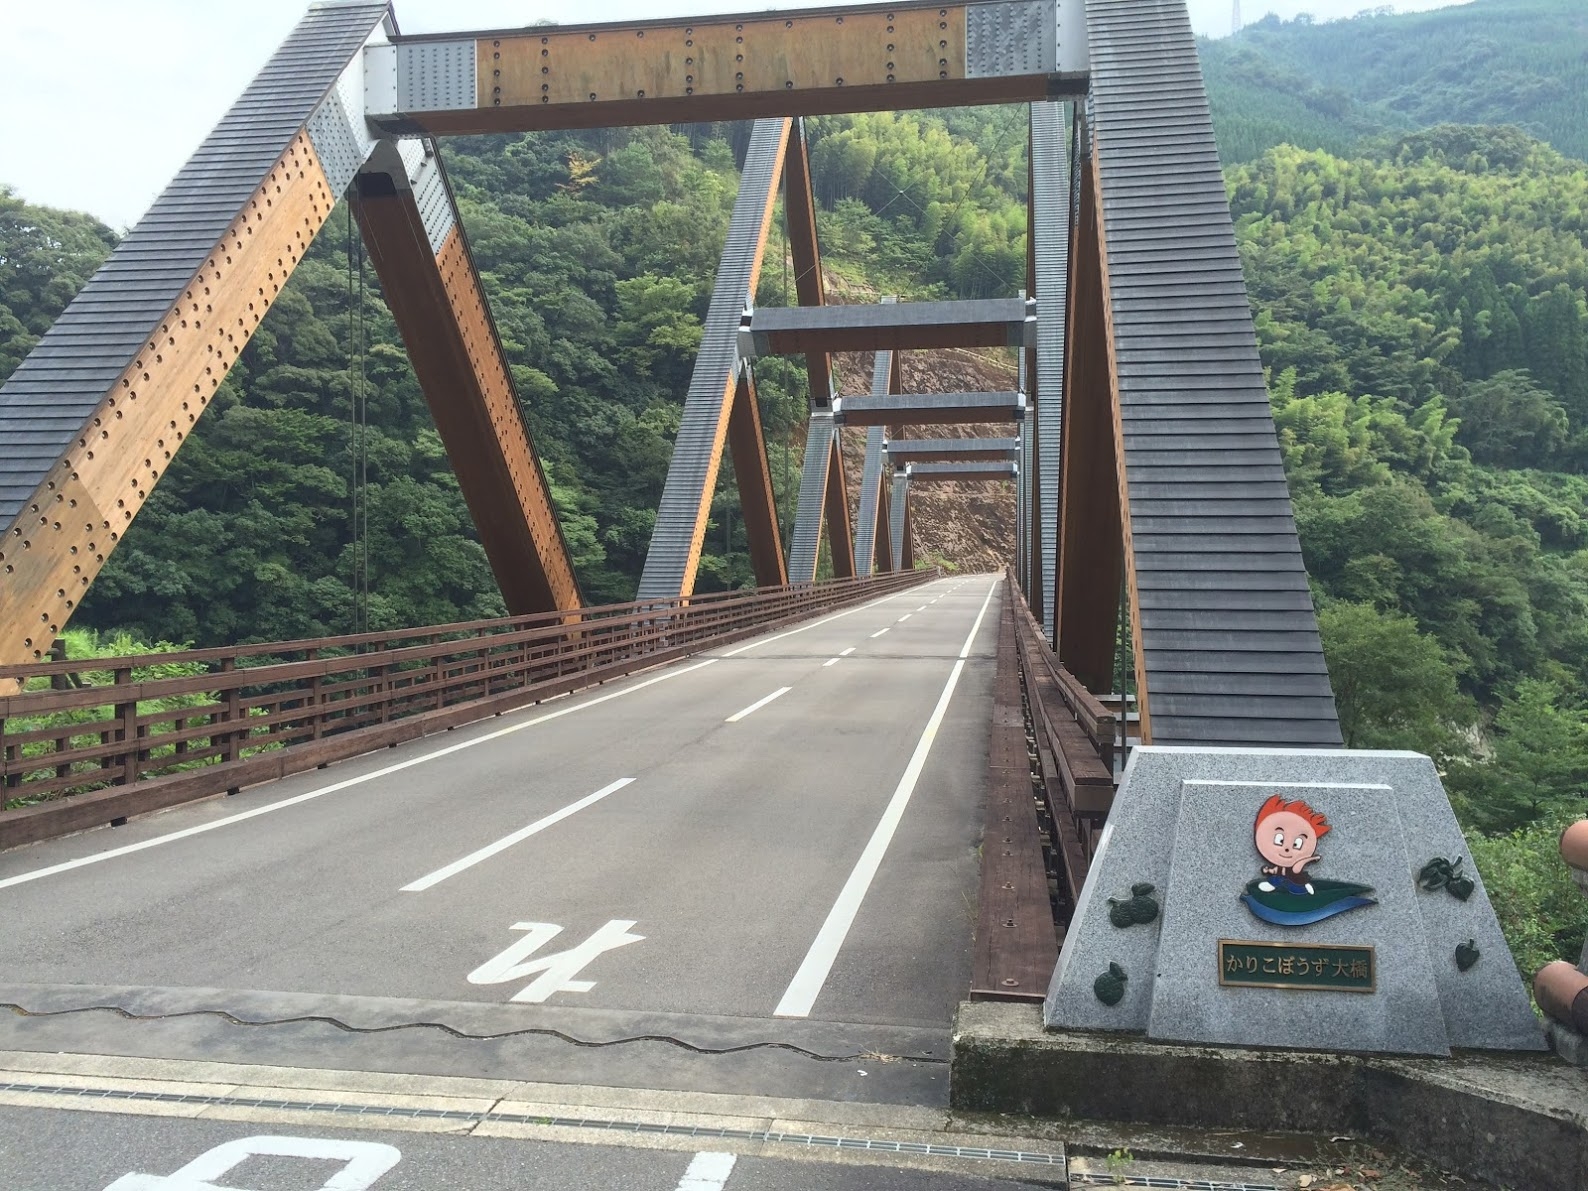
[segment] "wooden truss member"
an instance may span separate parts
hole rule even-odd
[[[369,254],[456,473],[510,614],[579,608],[580,593],[541,465],[529,436],[483,291],[459,224],[440,228],[421,213],[407,169],[369,169],[358,175],[353,202]],[[421,161],[418,169],[439,168],[439,162]]]
[[[364,53],[394,33],[387,4],[354,2],[313,8],[135,228],[130,232],[0,391],[0,667],[42,658],[261,323],[346,188],[374,153],[385,154],[391,172],[411,190],[410,165],[428,188],[423,257],[444,282],[433,310],[451,321],[452,340],[415,364],[430,396],[437,376],[450,386],[462,375],[475,378],[447,394],[458,407],[451,423],[437,416],[467,493],[484,487],[489,497],[470,500],[512,612],[577,608],[579,596],[539,469],[506,378],[444,181],[418,141],[399,150],[371,138],[362,115]],[[467,425],[474,439],[460,444],[456,428]]]

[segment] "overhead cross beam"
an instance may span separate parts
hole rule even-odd
[[[1035,310],[1020,298],[833,306],[765,307],[746,315],[740,338],[741,351],[748,356],[783,355],[817,352],[859,352],[1024,346],[1035,337]]]
[[[975,461],[1008,462],[1019,458],[1020,440],[1016,438],[967,437],[936,439],[894,439],[887,444],[888,460],[897,466],[912,463],[965,462]]]
[[[1084,94],[1087,74],[1084,0],[1004,0],[967,4],[903,2],[676,20],[606,23],[404,37],[368,56],[368,117],[391,133],[459,134],[710,121],[1035,101],[1062,94]]]
[[[844,397],[835,402],[833,414],[841,424],[853,426],[874,426],[968,424],[1023,420],[1026,408],[1025,395],[1019,392],[990,393],[905,394],[880,397],[868,396]]]

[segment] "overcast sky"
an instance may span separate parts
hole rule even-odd
[[[0,0],[0,179],[35,203],[89,211],[118,229],[135,222],[309,6],[307,0]],[[564,23],[830,6],[826,0],[396,0],[399,25],[406,33],[519,27],[542,19]],[[1349,16],[1372,5],[1370,0],[1241,0],[1242,16],[1248,24],[1272,10],[1285,19],[1306,11],[1319,20]],[[1233,0],[1188,0],[1197,32],[1224,37],[1230,30]],[[1397,0],[1398,11],[1441,7],[1452,0]]]

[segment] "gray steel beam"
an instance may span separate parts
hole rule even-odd
[[[866,449],[855,539],[856,569],[859,576],[869,576],[874,570],[885,467],[886,429],[879,424],[867,427]],[[893,388],[897,373],[895,352],[879,352],[875,354],[871,393],[872,397],[886,397]],[[881,300],[885,303],[897,302],[895,297],[887,296]]]
[[[1019,472],[1018,465],[1014,460],[1000,461],[980,461],[911,463],[908,468],[912,482],[939,481],[971,481],[1008,480],[1016,478]]]
[[[909,532],[908,517],[908,498],[912,468],[907,468],[902,472],[896,472],[893,479],[891,512],[890,517],[892,563],[894,572],[902,569],[905,555],[905,534]]]
[[[1019,458],[1020,438],[991,438],[969,437],[937,439],[894,439],[887,444],[887,458],[892,464],[988,460],[1010,461]]]
[[[1023,420],[1026,408],[1025,395],[1018,392],[995,393],[909,394],[881,397],[843,397],[834,402],[833,414],[841,424],[851,426],[965,424]]]
[[[740,353],[750,357],[811,353],[1023,346],[1035,340],[1035,308],[1018,298],[968,301],[762,308],[746,313],[740,332]]]
[[[1033,498],[1041,520],[1032,530],[1032,583],[1039,586],[1043,628],[1050,643],[1056,641],[1057,581],[1062,426],[1071,218],[1071,186],[1066,104],[1046,101],[1031,106],[1032,224],[1037,309],[1036,380],[1034,390],[1038,407],[1034,445],[1038,489]]]
[[[1339,747],[1341,737],[1311,602],[1275,611],[1260,589],[1238,577],[1248,571],[1298,587],[1306,580],[1289,498],[1281,489],[1261,498],[1245,495],[1255,469],[1279,475],[1281,463],[1186,0],[1088,0],[1088,19],[1092,66],[1092,135],[1117,373],[1115,436],[1128,500],[1124,526],[1145,740],[1158,745]],[[1243,412],[1238,434],[1158,435],[1154,424],[1210,393]],[[1261,673],[1229,662],[1235,650],[1268,651]],[[1136,492],[1146,468],[1157,491],[1149,512]],[[1205,346],[1208,320],[1231,327],[1217,347]],[[1161,586],[1151,602],[1141,590],[1148,571]],[[1221,556],[1216,571],[1198,560],[1210,551]],[[1221,571],[1229,580],[1191,585]],[[1188,203],[1199,209],[1195,220],[1180,213]]]
[[[737,337],[739,318],[752,297],[759,272],[790,125],[788,118],[757,120],[707,314],[700,347],[638,591],[638,599],[668,599],[692,593],[724,446],[741,362]]]
[[[829,411],[811,411],[807,432],[807,439],[795,523],[791,539],[788,572],[790,583],[812,583],[816,577],[829,469],[831,465],[836,428],[833,416]]]

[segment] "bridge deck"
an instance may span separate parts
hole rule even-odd
[[[89,1013],[0,1018],[0,1049],[69,1050],[326,1065],[330,1045],[340,1066],[524,1076],[529,1061],[543,1080],[754,1091],[775,1071],[780,1094],[834,1096],[846,1084],[874,1099],[944,1103],[950,1016],[967,989],[997,610],[992,576],[948,579],[617,684],[428,740],[226,798],[0,856],[1,1000],[34,1012],[110,1004],[156,1022]],[[595,982],[587,991],[554,991],[544,1003],[511,1003],[538,973],[487,983],[489,962],[532,934],[530,922],[562,926],[562,933],[513,966],[574,948],[617,922],[642,939],[599,953],[569,978]],[[831,962],[800,985],[796,978],[891,804],[897,829]],[[431,1030],[348,1035],[308,1018],[360,1026],[438,1023],[466,1033],[516,1035],[484,1047]],[[459,872],[458,862],[624,779],[630,783]],[[524,1031],[553,1030],[588,1041],[662,1037],[673,1042],[594,1049]],[[934,741],[906,806],[896,796],[924,737]],[[216,1017],[169,1018],[195,1009],[281,1024],[240,1031]],[[785,1047],[830,1059],[870,1052],[913,1060],[893,1063],[815,1061]],[[678,1047],[762,1047],[742,1055],[701,1056]],[[944,691],[962,653],[969,653],[951,698]],[[428,889],[403,889],[441,872]]]

